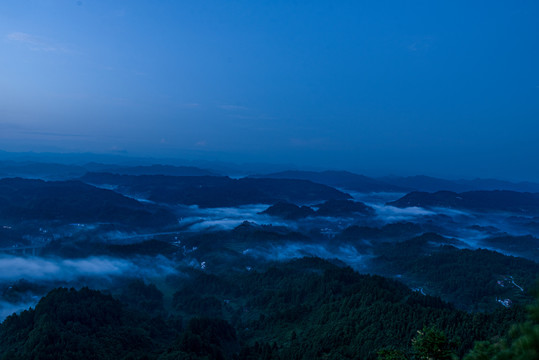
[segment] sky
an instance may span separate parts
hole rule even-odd
[[[299,166],[350,170],[371,175],[402,175],[423,174],[451,177],[494,177],[517,180],[539,180],[539,20],[539,1],[351,1],[163,0],[157,1],[117,0],[1,0],[0,5],[0,151],[75,152],[245,162],[290,163]]]

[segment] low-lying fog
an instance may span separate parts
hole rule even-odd
[[[148,280],[165,277],[174,274],[178,274],[175,263],[162,256],[153,257],[139,256],[129,259],[124,259],[108,257],[93,257],[73,259],[67,259],[47,257],[27,257],[3,255],[0,259],[0,289],[2,296],[0,300],[0,321],[10,314],[23,310],[35,305],[43,295],[53,288],[59,286],[76,287],[89,286],[99,289],[109,289],[115,281],[124,278],[140,278]],[[24,281],[21,287],[20,281]]]
[[[180,219],[180,225],[185,226],[185,230],[192,231],[225,230],[230,230],[236,227],[245,221],[253,222],[258,224],[291,225],[261,213],[271,205],[265,204],[257,204],[255,205],[247,205],[235,207],[215,208],[210,208],[202,209],[197,206],[190,206],[182,209],[186,216]]]
[[[532,220],[521,216],[508,221],[508,214],[493,213],[489,214],[468,212],[449,209],[427,209],[416,207],[402,208],[386,205],[389,201],[398,199],[404,194],[396,193],[377,193],[371,194],[351,193],[354,199],[375,208],[374,216],[362,215],[346,217],[312,217],[293,221],[260,214],[271,205],[261,204],[228,208],[215,208],[203,209],[196,206],[178,206],[174,209],[178,215],[178,230],[168,233],[136,234],[117,231],[104,233],[95,240],[117,244],[137,243],[163,234],[174,234],[166,240],[183,249],[179,258],[142,256],[127,257],[95,256],[85,257],[81,254],[75,258],[14,256],[5,254],[0,256],[0,320],[12,313],[35,305],[39,298],[54,286],[90,286],[107,290],[117,279],[137,277],[148,281],[179,273],[179,266],[191,266],[201,269],[212,268],[215,257],[210,257],[194,243],[186,244],[181,242],[194,234],[208,232],[233,230],[246,221],[257,225],[270,225],[305,235],[303,240],[294,239],[275,241],[267,240],[239,244],[234,250],[240,258],[244,258],[254,269],[259,261],[278,261],[307,256],[315,256],[328,259],[337,259],[362,272],[368,272],[367,262],[374,255],[368,251],[369,241],[363,241],[364,247],[358,246],[360,239],[338,242],[340,232],[353,225],[374,228],[380,228],[388,224],[409,222],[419,224],[423,230],[460,240],[460,246],[472,248],[487,247],[482,241],[486,238],[507,233],[513,235],[538,234],[525,225]],[[44,284],[40,287],[34,285],[14,293],[14,288],[22,279],[32,284]],[[94,226],[81,226],[78,231],[96,231]]]

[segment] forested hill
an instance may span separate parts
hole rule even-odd
[[[304,180],[276,179],[259,179],[249,178],[233,179],[228,177],[212,176],[178,176],[145,175],[137,176],[102,173],[88,173],[80,180],[92,184],[100,184],[117,185],[120,192],[139,195],[156,202],[174,204],[197,205],[201,207],[227,207],[251,204],[271,204],[281,201],[296,203],[307,203],[335,199],[349,199],[349,195],[331,187]]]
[[[173,303],[175,316],[164,320],[159,314],[162,310],[162,299],[154,287],[140,284],[126,291],[117,289],[125,303],[121,303],[109,296],[87,289],[76,290],[56,289],[43,298],[35,308],[7,318],[0,326],[0,358],[5,360],[42,359],[239,359],[374,359],[381,348],[399,349],[405,353],[410,351],[412,340],[424,326],[435,326],[455,341],[454,351],[460,355],[470,350],[475,340],[488,340],[505,334],[512,322],[523,320],[523,310],[518,308],[500,310],[490,314],[471,314],[457,310],[438,299],[413,292],[400,283],[377,276],[361,275],[348,268],[340,267],[316,258],[303,258],[258,271],[244,272],[230,271],[220,275],[197,270],[187,271],[181,280],[169,279],[169,285],[176,288]]]
[[[349,200],[329,200],[321,204],[312,205],[316,210],[308,206],[297,206],[297,205],[284,202],[278,202],[261,213],[279,217],[286,219],[295,220],[307,217],[323,216],[330,217],[342,217],[360,215],[374,215],[375,212],[373,208],[363,203]]]
[[[77,222],[89,223],[96,222],[117,223],[137,227],[149,227],[170,225],[176,223],[176,217],[169,211],[154,205],[144,204],[112,191],[98,188],[79,181],[49,181],[15,178],[0,179],[0,218],[8,220],[46,220],[64,223]]]

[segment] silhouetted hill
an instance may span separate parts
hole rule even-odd
[[[523,193],[511,191],[473,191],[461,193],[457,193],[446,191],[440,191],[435,193],[417,192],[412,192],[395,201],[388,203],[390,205],[403,208],[406,207],[438,207],[484,211],[506,211],[520,213],[539,213],[539,193]]]
[[[380,180],[393,185],[400,186],[419,191],[426,192],[447,191],[460,192],[484,190],[484,191],[503,190],[522,192],[539,192],[539,184],[530,182],[518,182],[518,183],[493,179],[480,179],[480,178],[469,180],[462,179],[456,180],[450,180],[421,175],[416,176],[402,177],[395,176],[381,177]]]
[[[279,202],[271,206],[262,212],[260,213],[280,217],[289,220],[295,220],[311,216],[315,216],[315,211],[311,208],[307,206],[298,206],[294,204],[283,202]]]
[[[297,179],[308,180],[317,183],[323,184],[334,187],[360,192],[407,192],[412,190],[403,186],[387,183],[383,181],[345,171],[325,171],[321,172],[301,171],[285,171],[281,172],[262,175],[254,175],[251,177],[261,178],[286,179]]]
[[[0,161],[0,177],[15,177],[36,178],[40,178],[54,180],[61,180],[75,178],[84,175],[87,171],[83,166],[73,165],[50,163],[44,163],[28,161],[19,162],[15,161]]]
[[[155,256],[158,255],[170,255],[174,253],[180,251],[178,247],[166,242],[153,239],[136,243],[127,244],[123,245],[122,244],[114,245],[116,244],[108,245],[106,248],[112,255],[129,257],[135,255]]]
[[[397,185],[418,191],[430,192],[441,191],[452,191],[459,192],[471,190],[465,186],[454,181],[438,178],[422,175],[416,175],[418,176],[401,177],[395,176],[381,177],[379,179],[390,184]]]
[[[539,192],[539,184],[532,182],[513,182],[505,181],[494,179],[481,179],[477,179],[469,180],[457,180],[457,183],[461,184],[465,186],[469,186],[470,190],[507,190],[521,192],[530,192],[534,193]]]
[[[128,175],[156,175],[179,176],[219,176],[216,172],[191,166],[177,166],[156,164],[147,166],[124,166],[94,163],[90,163],[83,166],[90,172],[100,172],[117,174]]]
[[[247,248],[267,243],[275,244],[280,243],[286,243],[290,241],[297,242],[306,241],[310,238],[301,233],[293,231],[286,227],[267,225],[259,225],[245,221],[241,224],[232,230],[226,230],[203,233],[197,233],[185,239],[183,243],[189,246],[195,244],[200,252],[210,251],[208,252],[220,251],[224,248],[229,248],[240,252]]]
[[[539,239],[531,235],[519,236],[504,235],[500,236],[495,236],[483,239],[480,242],[480,246],[485,247],[494,248],[499,249],[504,252],[534,260],[539,262]]]
[[[329,200],[325,202],[315,206],[319,208],[316,212],[316,216],[329,216],[333,217],[348,216],[355,214],[370,215],[374,215],[375,212],[373,208],[364,204],[364,203],[355,201],[347,200]]]
[[[275,203],[279,201],[298,203],[312,202],[331,199],[349,199],[349,195],[328,186],[319,184],[304,180],[250,178],[234,179],[227,177],[205,176],[191,176],[177,177],[157,175],[143,175],[139,176],[125,175],[118,175],[106,173],[88,173],[81,179],[87,183],[117,185],[120,192],[139,195],[156,202],[175,204],[197,205],[201,207],[226,207],[262,203]]]
[[[405,223],[396,223],[388,224],[380,228],[353,225],[347,228],[337,235],[336,240],[351,241],[355,241],[364,239],[371,240],[397,240],[407,238],[421,234],[423,230],[421,226],[414,223],[407,222]]]
[[[271,206],[261,213],[279,217],[290,220],[295,220],[312,216],[339,217],[357,215],[374,215],[374,209],[362,203],[349,200],[329,200],[325,202],[314,206],[319,209],[315,210],[307,206],[298,206],[294,204],[283,202],[279,202],[276,204]]]
[[[138,227],[153,226],[162,226],[176,223],[176,217],[168,211],[153,205],[143,204],[112,191],[98,188],[78,181],[68,181],[48,182],[41,180],[35,180],[16,178],[0,179],[0,218],[15,220],[51,220],[68,223],[73,222],[89,223],[94,222],[117,223]]]

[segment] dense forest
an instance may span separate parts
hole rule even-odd
[[[389,354],[413,354],[419,331],[438,331],[446,337],[448,349],[462,357],[473,348],[475,341],[496,341],[504,336],[513,324],[525,321],[525,310],[518,306],[489,313],[469,313],[461,311],[435,297],[424,296],[395,281],[380,277],[359,274],[348,267],[315,258],[304,258],[268,267],[262,271],[230,272],[217,275],[194,270],[184,275],[182,281],[176,277],[168,278],[168,285],[175,290],[170,312],[165,309],[162,293],[153,285],[135,281],[115,290],[113,296],[86,288],[76,289],[60,288],[53,290],[32,309],[8,317],[0,326],[0,351],[3,359],[283,359],[372,359]]]

